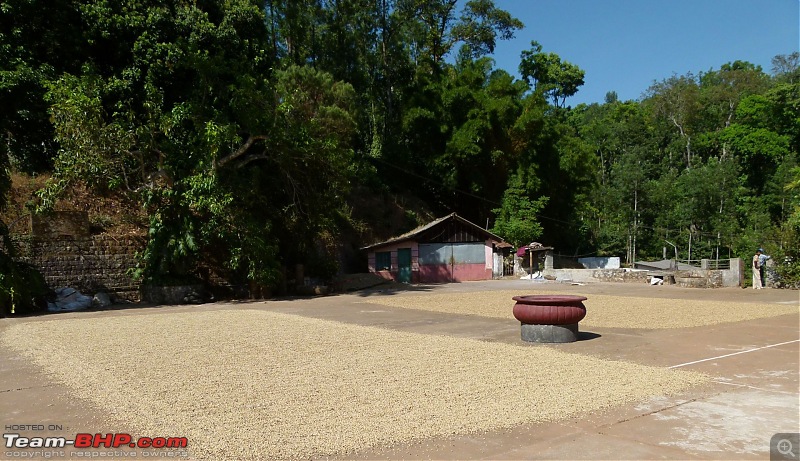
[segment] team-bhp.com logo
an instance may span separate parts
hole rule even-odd
[[[19,434],[3,434],[6,448],[64,448],[69,445],[78,448],[118,448],[122,447],[139,448],[186,448],[188,444],[187,437],[139,437],[134,439],[130,434],[124,433],[115,434],[111,433],[107,434],[95,433],[97,434],[80,433],[75,436],[74,440],[69,440],[64,437],[23,437]]]

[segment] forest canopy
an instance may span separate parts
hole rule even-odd
[[[0,213],[6,204],[11,172],[52,175],[31,205],[34,212],[47,212],[78,183],[101,194],[121,194],[139,205],[146,216],[147,247],[141,256],[140,276],[152,281],[196,277],[199,265],[212,265],[232,279],[277,285],[285,267],[302,262],[324,277],[337,271],[336,249],[345,240],[354,247],[419,224],[418,211],[439,215],[455,212],[519,245],[539,240],[567,255],[621,256],[626,263],[677,253],[678,259],[749,257],[759,245],[771,253],[785,279],[800,281],[800,55],[775,56],[771,70],[743,61],[721,63],[719,68],[662,77],[637,100],[622,101],[610,90],[604,103],[569,107],[568,102],[584,83],[583,69],[546,50],[559,44],[534,42],[519,58],[520,79],[495,65],[490,56],[498,41],[513,38],[525,25],[489,0],[265,0],[0,0]],[[406,228],[379,230],[383,217],[369,196],[392,197],[395,202],[422,204],[421,209],[408,208]],[[1,264],[11,261],[7,224],[0,219],[0,232],[5,242]]]

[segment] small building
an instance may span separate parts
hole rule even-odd
[[[368,252],[368,270],[386,279],[406,283],[441,283],[493,279],[493,256],[495,245],[501,243],[504,239],[453,213],[400,236],[362,248]]]

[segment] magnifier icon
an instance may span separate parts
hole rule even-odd
[[[793,452],[793,446],[792,442],[786,439],[780,439],[777,444],[776,447],[779,453],[785,456],[791,456],[792,458],[796,458],[796,456]]]

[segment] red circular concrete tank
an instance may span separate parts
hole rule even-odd
[[[567,295],[527,295],[525,296],[516,296],[512,298],[516,303],[513,309],[513,316],[523,324],[546,325],[565,325],[576,324],[586,316],[586,309],[582,302],[588,299],[586,297]]]

